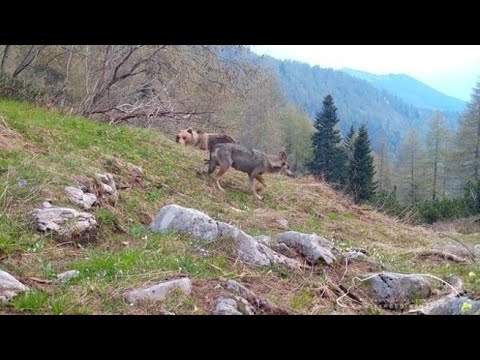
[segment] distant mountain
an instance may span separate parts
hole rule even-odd
[[[376,87],[370,82],[350,75],[344,71],[321,68],[296,61],[286,60],[282,61],[268,56],[261,56],[251,55],[266,66],[273,68],[278,74],[279,82],[289,100],[302,109],[313,119],[321,109],[323,99],[326,95],[331,94],[337,107],[340,120],[339,124],[343,134],[347,132],[351,124],[357,127],[363,122],[367,124],[374,148],[378,150],[379,143],[385,141],[392,152],[396,153],[399,145],[410,128],[415,127],[420,134],[426,134],[428,123],[433,117],[435,112],[430,106],[417,107],[410,104],[390,92]],[[460,114],[458,111],[443,111],[449,126],[452,130],[456,128]]]
[[[465,108],[466,103],[461,100],[444,94],[421,82],[410,76],[403,74],[378,75],[347,68],[343,68],[342,70],[350,75],[366,81],[378,89],[387,91],[397,96],[408,104],[415,106],[434,110],[462,112]]]

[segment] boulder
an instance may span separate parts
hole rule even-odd
[[[30,289],[24,285],[7,272],[0,270],[0,303],[5,303],[15,296],[21,292],[27,291]]]
[[[34,219],[37,229],[42,232],[51,231],[58,234],[67,236],[73,234],[83,233],[92,229],[97,226],[97,221],[93,215],[85,212],[80,212],[74,209],[69,208],[65,208],[49,207],[51,208],[36,209],[34,212]]]
[[[182,234],[189,234],[208,243],[215,241],[219,235],[219,229],[216,222],[207,215],[197,210],[183,207],[174,204],[163,207],[155,218],[150,226],[151,230],[159,233],[170,230],[175,230]]]
[[[380,273],[370,274],[366,277],[370,278],[367,283],[370,287],[370,293],[374,301],[378,304],[386,308],[395,309],[403,308],[418,299],[423,299],[429,297],[431,293],[431,286],[429,282],[425,277],[416,275],[408,275],[397,273],[386,272]]]
[[[179,290],[183,292],[187,295],[190,295],[192,290],[192,285],[190,279],[186,278],[182,278],[164,282],[145,288],[132,290],[124,294],[124,297],[127,302],[131,304],[136,304],[140,303],[144,301],[163,301],[171,293],[176,290]]]
[[[71,201],[76,204],[80,206],[86,210],[90,209],[97,200],[97,198],[95,194],[90,193],[86,193],[80,189],[75,187],[67,186],[69,187],[65,187],[65,190],[68,194]]]
[[[334,248],[333,244],[324,238],[315,234],[305,234],[293,231],[289,231],[279,234],[277,237],[277,243],[284,244],[290,248],[292,248],[302,255],[306,257],[307,261],[313,264],[322,261],[329,265],[336,261],[336,257],[333,253]]]

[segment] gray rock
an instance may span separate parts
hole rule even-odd
[[[240,232],[241,231],[234,226],[223,222],[217,222],[218,230],[219,237],[236,239]]]
[[[264,245],[271,247],[273,244],[273,242],[270,236],[265,235],[262,235],[254,237],[255,240]]]
[[[214,310],[214,315],[242,315],[242,314],[237,308],[237,304],[235,300],[230,298],[224,298],[222,297],[217,300],[215,311]]]
[[[289,228],[289,224],[287,220],[282,218],[276,220],[277,223],[282,229],[287,230]]]
[[[255,311],[254,309],[247,300],[242,297],[236,296],[233,298],[236,300],[237,304],[237,309],[244,315],[255,315]]]
[[[272,264],[277,264],[285,266],[291,269],[298,269],[302,267],[302,264],[296,260],[287,257],[274,251],[268,247],[260,243],[250,236],[242,231],[240,233],[237,237],[237,247],[239,259],[251,264],[261,266],[266,266]]]
[[[0,270],[0,303],[5,303],[15,296],[21,292],[27,291],[30,289],[24,285],[7,272]]]
[[[51,231],[63,235],[69,235],[73,233],[80,233],[94,228],[97,224],[95,217],[91,214],[84,212],[80,212],[74,209],[68,208],[56,208],[52,207],[50,208],[36,209],[34,212],[34,218],[37,229],[42,232]]]
[[[396,309],[405,307],[406,305],[410,304],[416,299],[421,299],[429,297],[431,293],[431,286],[429,282],[425,277],[414,275],[407,275],[396,273],[377,273],[375,274],[370,274],[366,277],[373,277],[366,283],[370,285],[371,296],[376,303],[386,308]]]
[[[160,283],[156,285],[146,288],[133,290],[126,293],[124,295],[126,301],[131,304],[137,304],[143,301],[163,301],[169,294],[177,289],[183,291],[186,295],[190,295],[192,290],[192,285],[190,279],[186,278],[181,278],[183,279],[178,279]]]
[[[242,295],[246,294],[253,295],[254,297],[253,293],[244,286],[238,282],[234,280],[229,279],[227,280],[226,281],[226,285],[227,289],[235,291],[240,294]]]
[[[446,301],[431,309],[426,315],[471,315],[475,314],[480,315],[480,301],[476,301],[469,299],[465,297],[456,297]],[[466,306],[463,304],[469,304]]]
[[[116,185],[112,174],[108,173],[102,174],[98,174],[98,172],[95,176],[100,187],[100,191],[102,194],[106,194],[114,197],[115,199],[118,195],[118,193]]]
[[[277,236],[277,242],[280,244],[284,244],[294,249],[306,258],[312,264],[316,263],[320,260],[329,265],[333,264],[336,258],[332,251],[334,247],[332,243],[322,237],[315,234],[305,234],[293,231],[282,233]]]
[[[163,207],[159,213],[154,219],[150,227],[155,232],[163,232],[167,230],[175,230],[183,234],[189,234],[208,243],[212,242],[218,239],[219,235],[219,230],[216,222],[207,215],[197,210],[183,207],[173,204]]]
[[[245,286],[234,280],[226,280],[226,288],[231,291],[236,293],[248,301],[248,303],[264,313],[271,314],[284,315],[289,313],[287,311],[280,308],[275,304],[266,298],[258,296],[252,291],[246,288]]]
[[[279,252],[281,254],[292,258],[298,255],[294,250],[290,248],[286,245],[284,243],[280,243],[275,246],[275,251]]]
[[[439,298],[430,299],[425,301],[418,307],[410,310],[406,314],[426,315],[430,313],[434,309],[442,307],[444,304],[462,294],[465,292],[464,288],[464,284],[461,278],[448,276],[442,279],[451,286],[444,285],[440,293],[434,295],[440,295]]]
[[[68,194],[71,201],[76,204],[82,207],[86,210],[90,209],[97,200],[97,198],[95,194],[90,193],[86,193],[80,189],[75,187],[67,186],[69,187],[65,187],[65,190]]]
[[[347,252],[342,254],[343,256],[349,260],[360,260],[368,258],[366,257],[368,256],[364,253],[360,251],[356,250],[351,250]]]
[[[57,279],[62,283],[64,283],[71,279],[75,278],[75,277],[79,276],[80,272],[77,270],[71,270],[58,274],[57,275]]]
[[[52,202],[46,201],[45,200],[42,204],[43,208],[50,208],[54,206],[50,203]]]
[[[447,244],[449,245],[438,246],[434,246],[433,249],[437,249],[443,252],[455,255],[456,256],[463,259],[471,259],[472,257],[472,252],[468,250],[470,249],[464,247],[464,246],[452,244]]]
[[[480,259],[480,244],[478,244],[473,247],[473,252],[476,258],[479,259]]]
[[[214,314],[217,315],[254,315],[255,313],[253,309],[249,303],[244,298],[235,296],[234,298],[224,298],[222,297],[217,300],[217,302]]]

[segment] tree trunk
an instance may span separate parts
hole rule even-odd
[[[11,50],[11,45],[5,45],[5,47],[0,65],[0,74],[4,72],[6,63],[8,59],[9,54]]]

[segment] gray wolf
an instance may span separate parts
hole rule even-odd
[[[282,151],[277,155],[268,155],[256,149],[248,149],[242,145],[231,143],[222,143],[214,146],[210,155],[208,174],[212,174],[218,165],[219,170],[214,178],[215,184],[220,191],[225,191],[220,185],[219,180],[231,167],[237,170],[248,174],[249,178],[249,189],[258,199],[263,200],[256,192],[254,181],[255,179],[265,186],[266,185],[262,175],[266,173],[283,173],[290,176],[292,175],[289,169],[286,153]]]
[[[228,135],[219,133],[206,133],[202,131],[198,131],[194,130],[191,127],[187,129],[180,130],[176,137],[176,142],[180,144],[189,145],[200,148],[202,150],[207,150],[212,151],[214,146],[220,143],[235,143],[236,141]]]

